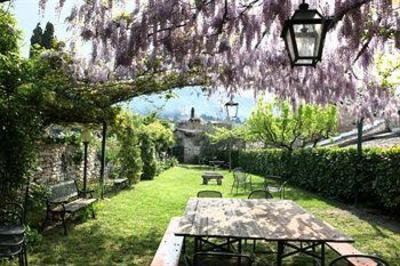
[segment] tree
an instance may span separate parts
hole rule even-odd
[[[331,105],[324,107],[316,106],[318,105],[303,104],[294,110],[287,101],[274,101],[271,103],[266,103],[259,101],[256,109],[251,115],[245,125],[248,132],[249,137],[256,141],[263,143],[267,147],[273,147],[286,149],[291,152],[295,147],[304,147],[308,144],[312,144],[312,146],[316,146],[317,142],[324,138],[328,138],[334,134],[336,130],[337,122],[336,108]]]
[[[19,56],[18,43],[20,40],[20,33],[16,28],[16,23],[14,18],[6,11],[0,7],[0,47],[0,198],[5,199],[16,196],[14,194],[20,187],[24,183],[34,161],[35,157],[35,141],[41,131],[43,124],[40,116],[36,111],[36,106],[40,106],[40,101],[36,90],[30,86],[23,83],[29,78],[29,65]]]
[[[54,35],[54,25],[51,23],[49,21],[46,25],[45,31],[44,32],[42,36],[42,39],[41,46],[47,49],[55,48],[56,46],[56,39]]]
[[[35,46],[36,48],[42,46],[42,39],[43,31],[41,27],[40,28],[40,23],[38,23],[33,31],[30,41],[31,43],[30,53],[30,57],[32,57],[34,52]]]
[[[49,50],[50,49],[59,49],[63,44],[62,42],[58,42],[54,34],[54,26],[51,22],[47,22],[44,33],[39,22],[33,31],[30,41],[31,41],[30,56],[31,57],[39,54],[45,49]]]
[[[138,183],[143,172],[143,161],[141,155],[141,141],[140,136],[142,128],[142,122],[140,118],[128,112],[122,111],[117,116],[109,133],[116,135],[119,143],[116,159],[114,167],[121,178],[128,178],[133,183]]]
[[[166,124],[157,119],[157,120],[154,121],[145,126],[146,130],[155,144],[155,148],[158,154],[165,152],[175,143],[174,134],[170,127]]]
[[[141,178],[141,179],[146,180],[152,180],[155,176],[157,172],[157,163],[155,153],[155,147],[154,142],[148,132],[142,132],[141,137],[141,156],[143,163],[143,172]]]

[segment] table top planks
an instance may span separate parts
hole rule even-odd
[[[289,200],[242,199],[192,198],[188,201],[184,216],[180,222],[178,227],[175,232],[176,235],[198,237],[207,236],[211,237],[253,239],[263,239],[269,241],[312,241],[335,242],[353,242],[353,239],[337,230],[327,223],[317,218],[294,202]]]

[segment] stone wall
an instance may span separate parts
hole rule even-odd
[[[83,144],[81,147],[65,144],[41,144],[38,150],[39,150],[37,160],[37,170],[34,172],[33,177],[34,181],[44,184],[52,184],[73,179],[83,180],[83,169],[84,165],[83,160]],[[98,160],[95,146],[89,146],[88,151],[88,180],[96,179],[99,175],[100,169],[100,161]]]

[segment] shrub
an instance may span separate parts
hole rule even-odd
[[[157,172],[157,163],[155,153],[155,146],[151,138],[148,134],[144,133],[142,134],[141,135],[141,156],[143,163],[143,172],[141,178],[141,179],[146,180],[151,180],[156,176]]]
[[[360,157],[355,149],[317,148],[319,149],[301,149],[290,152],[273,149],[240,151],[238,158],[238,164],[249,172],[261,175],[271,174],[280,175],[295,185],[331,198],[335,198],[349,202],[357,200],[366,204],[392,211],[400,210],[400,148],[388,149],[365,149]]]
[[[136,183],[139,181],[142,174],[143,164],[141,157],[140,136],[140,119],[129,113],[123,112],[117,116],[115,123],[111,129],[111,133],[115,134],[118,141],[118,146],[113,139],[111,142],[111,148],[110,153],[107,158],[112,166],[111,176],[116,177],[128,178],[131,183]]]

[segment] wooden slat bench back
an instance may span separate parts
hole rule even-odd
[[[54,202],[61,202],[68,201],[72,198],[78,196],[78,190],[76,184],[74,180],[70,180],[53,185],[49,186],[49,195],[48,197],[49,201]]]
[[[349,255],[364,254],[358,250],[348,243],[341,243],[327,242],[326,245],[328,246],[339,255],[341,256],[345,255]],[[365,258],[347,258],[348,262],[355,266],[376,266],[377,264],[376,262],[371,259]]]
[[[174,232],[175,232],[179,224],[181,217],[173,217],[170,222],[164,235],[162,239],[159,247],[152,261],[151,266],[175,266],[179,265],[179,261],[183,245],[184,238],[180,236],[175,236]]]

